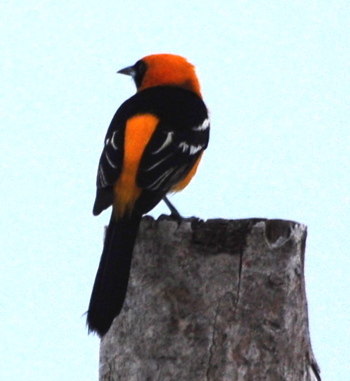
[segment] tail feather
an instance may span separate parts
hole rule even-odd
[[[120,312],[122,308],[126,294],[134,245],[141,219],[141,215],[134,214],[129,217],[125,217],[117,221],[112,213],[105,239],[104,246],[91,297],[89,307],[87,314],[87,323],[89,332],[97,332],[100,337],[107,333],[114,319]]]

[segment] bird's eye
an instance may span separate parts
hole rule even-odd
[[[141,86],[147,67],[146,63],[144,61],[140,60],[136,62],[135,66],[134,64],[135,73],[134,80],[137,88],[139,88]]]

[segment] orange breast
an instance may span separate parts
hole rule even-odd
[[[120,218],[126,214],[131,212],[137,199],[141,193],[141,189],[136,184],[136,177],[142,155],[159,121],[159,119],[153,115],[149,114],[135,116],[128,120],[125,130],[124,143],[124,149],[123,168],[121,174],[114,187],[115,200],[114,205],[114,210],[116,218]]]

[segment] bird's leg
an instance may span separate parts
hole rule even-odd
[[[173,205],[165,195],[163,199],[163,200],[169,209],[171,213],[171,215],[170,216],[177,220],[182,220],[182,217],[175,207]]]

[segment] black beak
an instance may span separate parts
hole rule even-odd
[[[131,66],[124,68],[116,72],[118,73],[128,75],[134,77],[135,77],[136,73],[134,66]]]

